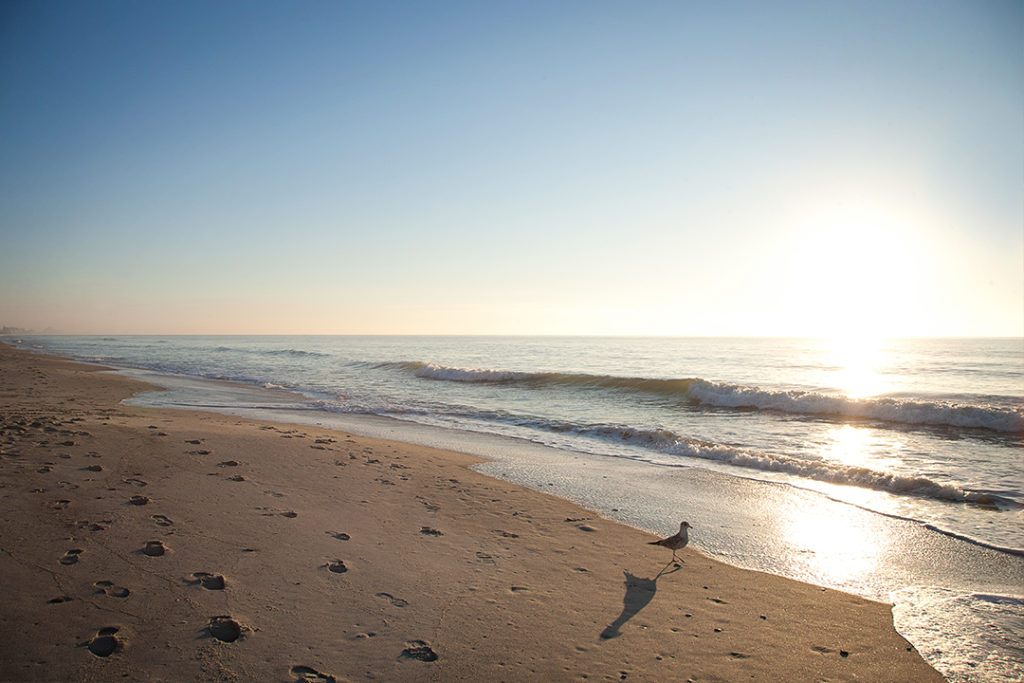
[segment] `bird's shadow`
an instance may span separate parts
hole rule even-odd
[[[628,571],[624,571],[626,591],[623,600],[623,609],[619,616],[601,632],[600,637],[603,640],[614,638],[620,635],[620,628],[637,614],[652,601],[657,590],[657,582],[662,576],[671,574],[682,569],[681,565],[677,564],[671,570],[666,571],[675,562],[671,561],[653,578],[645,578],[632,575]]]

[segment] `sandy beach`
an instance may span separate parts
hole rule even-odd
[[[305,426],[266,423],[210,413],[126,407],[119,401],[150,386],[89,366],[0,346],[0,569],[5,593],[0,615],[0,680],[215,680],[308,681],[379,680],[790,680],[943,680],[894,629],[890,607],[852,595],[725,565],[686,547],[676,569],[667,548],[649,545],[654,536],[607,520],[568,502],[470,471],[476,457]]]

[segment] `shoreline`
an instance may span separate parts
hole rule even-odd
[[[577,483],[590,466],[609,471],[603,479],[645,478],[650,470],[646,462],[639,473],[630,461],[613,456],[553,447],[516,436],[464,430],[374,414],[346,413],[311,407],[309,403],[318,399],[287,388],[264,388],[257,383],[198,377],[141,368],[114,368],[111,372],[158,385],[155,391],[139,393],[123,402],[128,405],[179,410],[202,409],[229,415],[348,431],[364,436],[469,454],[483,459],[472,468],[485,474],[573,502],[612,521],[652,534],[674,534],[675,522],[648,515],[630,518],[626,512],[646,505],[633,496],[616,505],[603,503],[602,496],[613,499],[617,492],[604,489],[581,496],[572,484],[554,492],[544,480],[546,464],[556,463],[555,470],[570,458],[581,465],[572,469],[572,480]],[[704,490],[716,490],[716,498],[725,495],[722,482],[741,482],[745,497],[763,498],[784,506],[798,499],[821,508],[825,516],[851,514],[867,519],[879,516],[887,521],[873,525],[874,533],[903,536],[901,548],[927,557],[894,562],[892,556],[880,572],[891,579],[879,582],[877,577],[861,582],[837,581],[829,575],[809,575],[777,561],[767,564],[741,560],[733,553],[721,553],[722,546],[699,534],[690,541],[717,559],[737,567],[762,571],[820,586],[850,592],[872,600],[890,602],[890,593],[904,591],[914,584],[943,585],[949,588],[1001,593],[1018,598],[1024,551],[996,545],[937,526],[928,521],[884,510],[836,496],[826,490],[785,481],[758,478],[727,470],[671,466],[659,476],[673,477],[673,485],[685,484],[687,475],[698,480],[687,494],[677,496],[671,507],[690,509],[685,495],[705,498]],[[951,581],[948,572],[920,571],[933,564],[934,556],[964,556],[962,543],[978,551],[974,560],[963,559],[950,570],[977,578],[980,561],[989,560],[991,573],[984,581]],[[771,527],[767,519],[749,518],[745,529]],[[736,517],[738,500],[732,500],[733,505],[718,505],[719,513],[727,509]],[[734,548],[740,537],[730,537],[728,545]],[[710,499],[703,501],[710,510],[716,507]],[[530,466],[540,471],[531,475]],[[904,553],[889,552],[898,557]]]
[[[343,680],[376,676],[413,680],[471,678],[499,680],[673,678],[702,680],[750,678],[943,680],[893,628],[890,606],[842,592],[730,566],[686,548],[681,569],[671,568],[649,534],[591,514],[576,504],[470,470],[474,456],[314,427],[285,425],[206,412],[124,406],[119,400],[152,387],[81,364],[19,350],[0,344],[3,396],[0,567],[18,589],[5,604],[1,621],[8,646],[0,670],[3,680],[104,679],[115,677],[290,680],[317,673]],[[205,586],[206,577],[223,577],[223,589]],[[105,639],[116,640],[113,653],[100,657]],[[131,505],[132,496],[145,496],[146,505]]]

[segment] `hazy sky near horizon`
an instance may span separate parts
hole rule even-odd
[[[1024,2],[744,2],[116,2],[87,2],[4,2],[0,16],[0,325],[89,333],[295,333],[813,335],[1023,335],[1024,324]]]

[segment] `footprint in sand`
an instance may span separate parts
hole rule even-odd
[[[351,538],[349,534],[342,532],[332,532],[328,531],[327,534],[338,540],[347,541]]]
[[[155,521],[156,525],[157,524],[164,527],[174,525],[173,521],[164,515],[160,514],[155,514],[150,517]]]
[[[216,616],[211,618],[208,627],[210,635],[222,642],[231,643],[236,641],[242,634],[242,628],[239,623],[229,616]]]
[[[291,668],[291,675],[296,676],[296,681],[302,683],[314,683],[318,682],[329,683],[337,683],[336,677],[330,674],[324,674],[310,667],[302,665],[296,665]]]
[[[160,540],[153,540],[147,542],[141,552],[146,555],[152,557],[156,557],[163,556],[167,550],[167,548]]]
[[[63,510],[69,505],[71,501],[66,499],[61,499],[51,503],[50,508],[54,510]]]
[[[228,477],[226,478],[230,481],[237,482],[241,482],[246,481],[244,477],[240,475],[236,475],[234,476]]]
[[[439,536],[443,535],[443,532],[440,531],[427,526],[422,526],[419,532],[424,535]]]
[[[130,497],[128,502],[132,505],[140,506],[148,504],[151,501],[148,497],[140,495],[134,495]]]
[[[437,660],[438,656],[426,642],[421,640],[407,642],[407,646],[401,653],[400,658],[405,659],[413,659],[426,662],[432,662]]]
[[[106,657],[112,654],[118,649],[120,644],[115,635],[119,629],[115,627],[100,628],[96,636],[91,639],[88,643],[88,649],[94,655],[100,657]]]
[[[437,505],[417,495],[416,498],[428,511],[432,512],[436,512],[440,510],[440,506]]]
[[[240,465],[239,461],[231,460],[223,461],[217,464],[218,467],[236,467]]]
[[[376,597],[384,599],[390,602],[393,606],[401,608],[405,607],[409,604],[406,600],[399,598],[393,596],[386,592],[376,593]]]
[[[97,464],[95,465],[91,465],[84,468],[82,470],[93,472],[99,472],[103,471],[103,467]]]
[[[60,558],[59,562],[64,565],[71,565],[76,564],[79,560],[79,555],[84,551],[81,549],[70,549]]]
[[[205,572],[197,572],[192,574],[194,581],[188,581],[189,585],[199,585],[208,590],[223,590],[225,587],[225,580],[222,575],[212,574]]]
[[[342,560],[339,559],[329,562],[325,565],[329,571],[340,574],[348,571],[348,569]]]
[[[201,443],[201,439],[193,439],[191,440],[185,440],[184,442],[189,444],[198,445]]]
[[[127,598],[131,593],[129,589],[115,585],[114,583],[108,580],[95,581],[94,585],[97,594],[103,594],[118,598]]]

